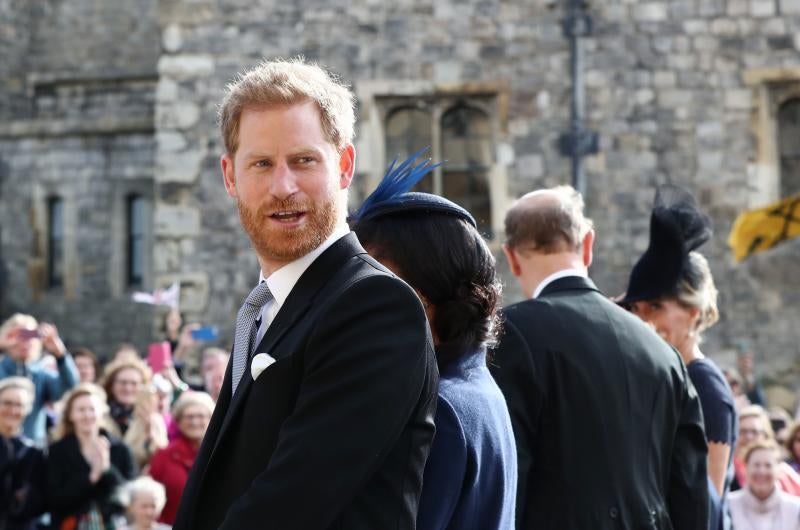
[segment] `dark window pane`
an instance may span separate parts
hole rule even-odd
[[[489,118],[483,111],[464,105],[458,105],[445,113],[442,117],[442,149],[445,162],[442,173],[442,191],[445,196],[470,211],[478,223],[480,231],[487,237],[491,237],[491,207],[488,182],[488,170],[492,162],[492,138]]]
[[[127,225],[128,231],[127,238],[128,242],[127,249],[127,280],[129,285],[133,286],[137,286],[141,285],[143,277],[144,259],[144,240],[145,216],[145,202],[142,197],[134,195],[128,198],[128,214]]]
[[[63,200],[59,198],[55,197],[48,200],[48,283],[50,287],[57,287],[63,285],[63,238],[64,234],[63,219]]]
[[[781,195],[785,197],[800,192],[800,98],[794,98],[782,104],[778,111],[779,149],[781,164]]]
[[[396,158],[400,162],[421,149],[432,147],[432,123],[430,114],[426,111],[413,107],[401,107],[389,112],[386,123],[386,141],[385,148],[387,163]],[[433,188],[432,174],[428,174],[414,189],[417,191],[432,192]]]

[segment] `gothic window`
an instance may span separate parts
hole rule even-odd
[[[64,227],[63,200],[59,197],[50,197],[47,202],[47,274],[49,287],[59,287],[63,285],[64,265]]]
[[[130,195],[127,199],[127,251],[126,255],[127,263],[127,284],[130,286],[141,286],[143,281],[144,267],[145,213],[145,201],[140,195]]]
[[[777,120],[778,124],[778,146],[780,161],[780,191],[783,198],[800,192],[800,97],[795,97],[781,104],[778,110]]]
[[[486,100],[474,105],[466,98],[443,97],[417,101],[410,105],[408,101],[400,101],[388,106],[384,123],[385,141],[385,152],[387,164],[396,157],[400,160],[425,147],[429,147],[428,156],[436,162],[444,161],[443,165],[427,176],[415,187],[416,191],[431,192],[444,196],[466,208],[476,218],[481,232],[491,238],[491,207],[489,173],[494,160],[493,127],[491,116],[484,108],[488,106]]]

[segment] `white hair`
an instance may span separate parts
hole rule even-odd
[[[148,476],[141,476],[126,484],[120,493],[121,499],[125,506],[129,508],[137,495],[144,493],[148,493],[152,495],[155,502],[157,514],[160,514],[164,507],[166,502],[166,491],[165,486]]]

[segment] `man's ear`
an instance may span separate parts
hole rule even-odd
[[[594,230],[589,230],[584,237],[582,244],[582,260],[584,264],[587,269],[591,266],[593,259],[593,244],[595,235]]]
[[[350,186],[354,174],[356,155],[354,146],[352,144],[348,144],[341,151],[339,159],[340,183],[340,189],[346,189]]]
[[[235,198],[239,195],[236,187],[234,165],[233,158],[227,153],[222,155],[220,161],[224,184],[228,195]]]
[[[512,273],[516,277],[520,277],[522,273],[522,268],[519,259],[519,257],[514,249],[505,244],[504,243],[502,247],[508,261],[510,269]]]

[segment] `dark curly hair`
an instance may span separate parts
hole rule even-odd
[[[379,261],[385,261],[434,308],[434,321],[430,323],[437,340],[436,351],[438,364],[440,368],[468,353],[495,340],[497,325],[496,311],[501,291],[501,285],[496,275],[495,259],[484,240],[475,228],[463,220],[447,213],[417,212],[395,213],[354,223],[353,229],[364,246]]]

